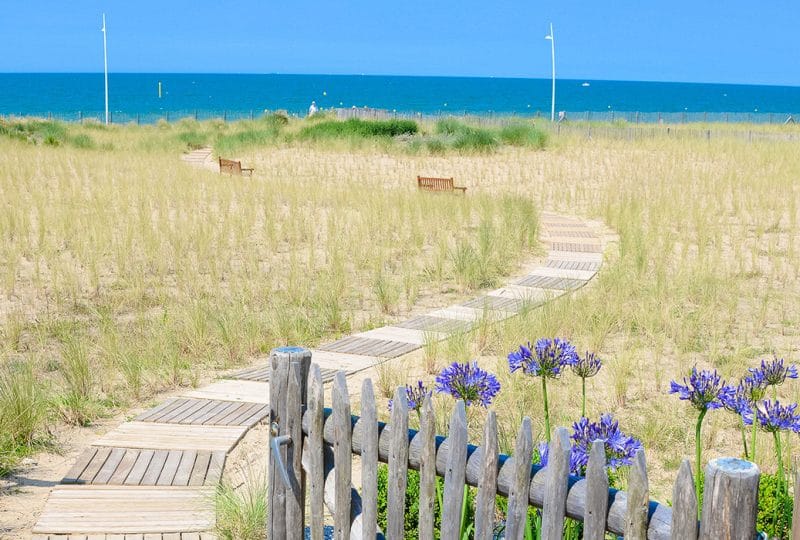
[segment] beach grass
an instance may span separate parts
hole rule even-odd
[[[246,361],[280,344],[316,345],[320,340],[404,318],[501,282],[536,251],[537,217],[542,208],[607,224],[610,244],[602,271],[588,287],[497,325],[482,324],[471,334],[456,334],[436,345],[427,339],[419,365],[381,366],[379,386],[385,395],[398,383],[427,379],[448,362],[477,358],[504,383],[497,406],[504,450],[509,452],[520,417],[530,415],[542,439],[539,386],[509,373],[505,356],[523,342],[546,336],[567,336],[582,350],[594,350],[606,361],[602,372],[588,382],[590,417],[612,411],[626,431],[645,442],[653,498],[667,500],[680,459],[693,454],[692,426],[683,404],[667,392],[670,380],[682,378],[692,367],[713,368],[734,382],[761,359],[776,355],[797,361],[800,310],[798,200],[800,169],[796,127],[731,125],[635,126],[573,124],[538,128],[548,135],[544,152],[535,144],[515,145],[532,136],[502,124],[465,123],[469,129],[486,129],[499,143],[490,151],[452,148],[459,126],[422,121],[417,136],[299,139],[299,130],[331,119],[268,126],[268,122],[187,122],[146,127],[89,125],[68,130],[91,137],[94,147],[53,146],[10,137],[0,138],[0,196],[7,211],[0,218],[4,377],[21,388],[4,394],[48,404],[30,420],[19,441],[38,441],[54,414],[80,424],[82,411],[97,414]],[[184,167],[176,157],[191,144],[212,144],[230,136],[225,153],[257,169],[252,181]],[[737,422],[731,414],[714,413],[705,423],[705,457],[742,454]],[[580,410],[580,380],[567,375],[548,388],[553,425],[571,425]],[[465,198],[415,193],[417,175],[452,177],[469,188]],[[43,383],[31,398],[19,366],[28,365]],[[798,401],[800,388],[794,380],[781,387],[781,400]],[[772,472],[777,467],[765,436],[762,469]],[[236,134],[261,130],[279,134],[264,139]],[[74,395],[86,398],[67,407],[63,398]],[[481,418],[476,413],[469,422],[478,431]]]

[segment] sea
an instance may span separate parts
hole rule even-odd
[[[375,109],[397,115],[514,115],[550,118],[553,81],[546,79],[345,75],[110,73],[108,77],[109,109],[113,122],[154,122],[160,119],[176,120],[183,117],[237,119],[258,116],[267,111],[284,110],[291,114],[304,115],[313,100],[319,109]],[[647,122],[668,120],[699,121],[745,121],[782,123],[791,118],[800,120],[800,87],[721,84],[557,79],[556,84],[556,111],[563,111],[566,118],[605,120],[619,118]],[[38,116],[73,121],[104,117],[104,77],[102,73],[0,73],[0,116]]]

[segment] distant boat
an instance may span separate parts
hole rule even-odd
[[[589,87],[591,83],[585,82],[580,86],[585,87]]]

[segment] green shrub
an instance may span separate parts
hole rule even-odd
[[[429,152],[434,155],[440,155],[445,153],[447,149],[445,142],[439,139],[431,139],[426,142],[426,147]]]
[[[768,534],[770,538],[789,539],[791,532],[793,500],[792,496],[788,494],[786,484],[781,492],[778,491],[779,478],[777,474],[762,474],[760,478],[758,500],[757,530]]]
[[[79,134],[71,137],[69,141],[71,145],[78,148],[87,149],[91,149],[95,147],[94,141],[89,135],[85,134]]]
[[[280,131],[276,128],[272,126],[251,128],[232,133],[219,135],[214,145],[215,149],[219,155],[231,155],[243,148],[249,148],[263,146],[274,143],[280,135]]]
[[[354,118],[344,121],[328,120],[304,127],[300,130],[299,138],[312,140],[340,138],[394,137],[400,135],[413,135],[419,130],[416,122],[409,120],[363,120]]]
[[[192,131],[188,131],[178,134],[178,139],[192,149],[202,148],[208,144],[208,135],[204,133],[199,133],[193,130]]]
[[[452,146],[458,150],[485,153],[491,152],[498,146],[498,142],[493,133],[488,130],[479,128],[468,128],[457,134]]]
[[[437,121],[435,131],[437,134],[450,136],[462,133],[469,130],[470,128],[454,118],[444,118]]]
[[[418,529],[419,509],[419,472],[409,469],[404,514],[405,518],[404,529],[406,540],[419,539]],[[378,525],[384,532],[387,528],[388,506],[388,465],[379,464],[377,477],[378,497]],[[441,510],[438,503],[435,506],[434,524],[435,538],[439,538],[441,523]],[[443,491],[444,483],[442,478],[436,477],[437,492]],[[471,496],[468,502],[471,516],[474,505]],[[468,517],[468,523],[472,520]]]
[[[246,480],[240,487],[236,488],[224,481],[217,489],[214,500],[216,512],[216,530],[220,538],[227,540],[255,540],[265,538],[266,531],[267,503],[267,487],[266,474],[250,471],[246,476]]]
[[[48,399],[46,390],[41,381],[36,377],[30,364],[9,364],[0,371],[0,476],[7,474],[16,464],[18,458],[28,452],[44,429],[48,414]]]
[[[513,146],[528,146],[540,149],[544,148],[547,141],[547,137],[546,133],[537,129],[533,125],[519,124],[511,124],[500,129],[499,136],[500,140],[505,144]]]

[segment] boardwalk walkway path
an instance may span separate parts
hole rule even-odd
[[[33,530],[34,540],[206,540],[214,537],[215,519],[213,493],[221,478],[227,456],[249,429],[268,418],[268,368],[266,364],[231,373],[225,378],[198,389],[189,389],[108,432],[83,453],[59,485],[55,486]],[[544,263],[510,284],[461,304],[448,306],[398,323],[345,337],[312,350],[314,360],[328,377],[338,370],[354,373],[420,349],[428,335],[444,340],[450,333],[474,328],[485,315],[499,321],[588,284],[602,265],[603,242],[595,227],[578,219],[545,213],[541,218],[542,239],[549,251]]]

